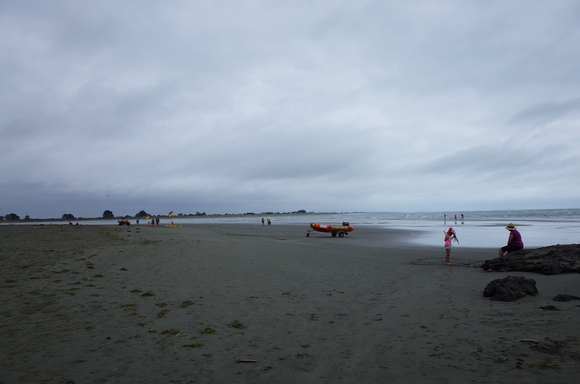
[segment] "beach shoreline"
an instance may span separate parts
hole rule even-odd
[[[578,295],[578,275],[547,276],[513,272],[508,274],[534,278],[540,294],[509,303],[491,301],[481,295],[486,284],[509,273],[485,273],[479,266],[496,255],[496,248],[453,248],[451,255],[452,266],[445,266],[443,246],[417,246],[407,241],[412,231],[361,226],[344,239],[314,232],[307,238],[304,225],[218,224],[186,225],[178,228],[139,226],[0,226],[0,246],[2,278],[1,382],[92,383],[176,382],[193,383],[359,383],[363,382],[464,383],[500,382],[573,383],[580,363],[580,342],[576,336],[580,315],[580,302],[556,303],[551,300],[557,294]],[[561,311],[544,311],[538,307],[555,304]],[[533,339],[537,344],[520,340]]]

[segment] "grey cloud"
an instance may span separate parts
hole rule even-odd
[[[533,126],[544,125],[548,123],[565,117],[570,114],[580,113],[580,97],[561,102],[549,102],[531,106],[519,112],[509,120],[509,123],[514,124],[530,124]]]
[[[565,184],[568,190],[561,200],[569,204],[580,187],[566,175],[577,174],[578,114],[578,5],[573,2],[545,3],[531,7],[524,0],[505,3],[344,1],[329,3],[305,1],[282,3],[263,1],[179,1],[161,5],[157,2],[123,3],[105,1],[87,4],[63,1],[46,2],[3,2],[0,23],[0,101],[0,171],[0,209],[25,211],[34,216],[61,214],[74,204],[77,216],[101,215],[103,208],[130,214],[146,209],[218,212],[307,209],[320,210],[440,210],[450,197],[464,209],[509,204],[511,190],[525,184],[527,203],[539,208],[558,205],[552,198],[555,186]]]

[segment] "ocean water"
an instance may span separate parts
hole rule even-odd
[[[360,221],[362,225],[378,225],[387,228],[410,229],[410,236],[403,241],[423,245],[443,246],[444,231],[451,227],[455,229],[460,244],[454,242],[453,247],[458,251],[460,247],[497,248],[506,245],[510,233],[504,228],[510,223],[515,224],[522,236],[526,248],[535,248],[558,244],[580,244],[580,209],[560,209],[556,210],[524,210],[463,212],[465,218],[461,220],[461,213],[445,213],[441,212],[417,213],[371,214],[366,215],[361,214]]]
[[[444,233],[449,227],[453,227],[456,231],[459,242],[453,245],[458,251],[460,247],[497,248],[506,245],[510,233],[504,228],[510,223],[514,223],[522,235],[525,247],[534,248],[558,244],[580,244],[580,209],[559,209],[557,210],[521,210],[499,211],[477,211],[455,213],[433,212],[401,213],[354,213],[280,217],[274,217],[273,221],[301,222],[340,223],[347,220],[354,227],[375,226],[386,228],[409,229],[409,234],[398,240],[412,244],[443,246]],[[461,213],[465,216],[462,221]]]
[[[324,219],[328,220],[334,217],[334,222],[348,221],[352,226],[377,226],[386,228],[409,229],[409,235],[399,240],[410,244],[443,246],[444,231],[451,227],[455,229],[459,242],[453,245],[457,251],[460,247],[491,248],[497,248],[506,245],[509,233],[505,228],[509,223],[514,223],[522,235],[525,247],[534,248],[558,244],[575,244],[580,243],[580,209],[560,209],[556,210],[522,210],[500,211],[477,211],[456,213],[432,212],[402,213],[355,213],[343,215],[333,215]],[[462,221],[461,213],[465,216]]]
[[[495,211],[445,212],[419,212],[411,213],[389,212],[370,212],[317,214],[303,215],[275,215],[271,217],[273,225],[277,223],[304,225],[305,231],[311,222],[330,224],[339,224],[347,220],[354,228],[368,226],[409,230],[408,236],[402,236],[400,241],[412,244],[443,246],[443,232],[450,227],[455,228],[460,244],[454,243],[454,248],[459,249],[461,247],[498,248],[506,244],[509,233],[505,228],[507,224],[514,223],[522,235],[526,247],[533,248],[558,244],[580,244],[580,209],[556,209],[554,210],[517,210]],[[162,224],[167,224],[172,221],[176,224],[243,223],[261,223],[262,215],[242,215],[244,216],[194,217],[177,216],[170,218],[161,218]],[[117,225],[117,220],[84,220],[79,224],[106,225]],[[41,223],[63,225],[63,221],[47,222]],[[141,218],[141,224],[146,224],[147,220]],[[464,219],[460,220],[463,213]]]

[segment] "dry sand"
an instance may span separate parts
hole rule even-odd
[[[0,268],[1,274],[0,383],[458,383],[577,383],[580,370],[580,300],[563,303],[551,301],[556,294],[580,295],[579,274],[550,276],[510,273],[535,278],[540,295],[508,303],[491,301],[481,295],[486,284],[495,279],[505,277],[507,273],[485,273],[477,266],[496,255],[496,249],[469,249],[456,245],[450,254],[455,266],[445,266],[443,246],[423,247],[403,244],[408,232],[360,227],[344,239],[316,232],[305,238],[307,225],[217,225],[203,224],[178,228],[138,226],[126,227],[86,226],[0,226]],[[561,311],[545,311],[539,307],[553,304]],[[535,339],[538,344],[520,340]]]

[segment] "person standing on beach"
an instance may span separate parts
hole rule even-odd
[[[445,232],[444,243],[446,253],[445,257],[446,265],[451,265],[450,260],[450,253],[452,245],[453,240],[459,241],[457,240],[456,234],[453,228],[449,228],[447,232]]]
[[[505,227],[510,233],[506,246],[499,248],[499,257],[502,257],[513,251],[517,251],[523,249],[524,245],[522,240],[521,235],[512,222]]]
[[[264,218],[261,219],[261,220],[263,226],[265,221]]]

